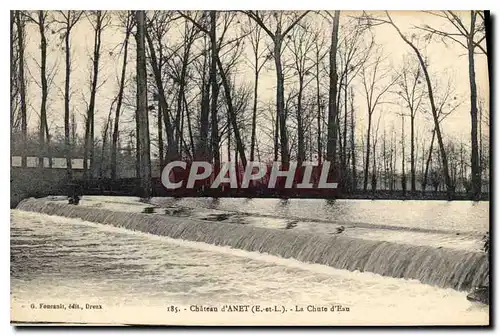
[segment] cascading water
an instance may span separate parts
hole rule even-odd
[[[444,248],[438,249],[426,246],[417,246],[359,239],[340,236],[328,236],[311,233],[270,229],[226,223],[211,222],[153,214],[128,213],[82,207],[32,199],[27,199],[18,204],[17,209],[79,219],[172,238],[201,242],[222,246],[228,246],[239,249],[270,254],[285,258],[293,258],[300,261],[326,265],[339,269],[344,269],[352,271],[369,272],[397,278],[416,279],[426,284],[465,291],[474,287],[488,284],[489,262],[486,254],[477,252],[468,252]]]

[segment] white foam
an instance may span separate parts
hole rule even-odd
[[[488,323],[488,308],[475,308],[465,299],[465,293],[423,285],[417,281],[389,278],[374,274],[338,270],[327,266],[315,265],[264,254],[157,236],[79,220],[11,210],[13,228],[29,228],[38,233],[68,240],[67,246],[54,245],[55,251],[70,248],[80,250],[79,261],[86,267],[90,267],[86,259],[93,256],[112,257],[123,264],[123,274],[118,276],[102,274],[101,279],[78,278],[53,280],[37,278],[34,282],[14,280],[13,299],[16,307],[31,300],[65,299],[70,291],[73,297],[94,295],[95,300],[105,301],[109,309],[104,315],[111,321],[113,313],[118,317],[117,312],[122,311],[123,315],[137,320],[128,322],[150,321],[153,315],[165,323],[166,315],[161,315],[159,307],[166,302],[185,306],[191,304],[243,304],[247,303],[272,304],[342,304],[352,308],[351,313],[330,317],[329,324],[356,323],[400,323],[411,324],[434,323],[441,324]],[[198,315],[183,316],[192,322],[225,320],[226,322],[251,321],[252,316]],[[328,321],[328,316],[310,315],[295,315],[292,320],[274,314],[270,321],[281,322],[291,321],[301,324],[317,321]],[[146,267],[147,273],[135,273],[125,265]],[[88,243],[98,244],[93,249],[77,248],[73,245]],[[141,314],[133,314],[132,307],[140,308]],[[96,315],[89,316],[87,312],[87,318],[102,319]],[[165,287],[165,292],[156,292]],[[179,287],[180,292],[171,289]]]

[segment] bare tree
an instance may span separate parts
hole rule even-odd
[[[321,64],[323,60],[328,52],[328,48],[325,47],[325,38],[319,33],[314,41],[314,51],[313,49],[314,60],[313,58],[315,72],[316,100],[317,116],[316,114],[317,140],[317,159],[319,164],[321,164],[323,156],[323,143],[322,130],[323,118],[324,100],[322,96],[321,87],[321,78],[323,72],[321,68]]]
[[[104,176],[105,167],[104,164],[106,160],[105,154],[106,150],[106,147],[108,143],[108,135],[110,132],[112,121],[113,123],[112,117],[112,113],[114,105],[117,101],[119,98],[119,96],[116,96],[113,100],[110,105],[109,112],[107,117],[104,121],[104,123],[102,131],[102,139],[101,154],[99,162],[99,177],[102,179]]]
[[[121,74],[115,114],[112,136],[111,157],[111,178],[116,180],[117,174],[116,175],[117,168],[117,156],[120,120],[120,116],[122,105],[126,75],[127,66],[128,60],[128,54],[129,38],[132,31],[133,26],[134,22],[131,12],[127,11],[125,15],[124,21],[125,35],[122,47],[123,49],[123,58]]]
[[[82,11],[59,11],[62,18],[61,20],[57,19],[55,21],[63,26],[58,30],[61,32],[61,39],[64,39],[65,43],[65,79],[64,102],[64,128],[65,132],[66,160],[67,173],[68,179],[72,179],[71,145],[70,140],[70,86],[71,64],[71,46],[70,48],[71,31],[80,19],[83,13]]]
[[[15,11],[17,31],[18,53],[19,65],[18,69],[19,73],[19,85],[21,116],[21,124],[22,160],[21,166],[26,168],[27,162],[27,113],[26,90],[26,85],[24,69],[25,65],[25,58],[24,54],[25,50],[25,21],[20,11]]]
[[[210,25],[208,29],[203,21],[199,22],[185,14],[181,13],[181,15],[191,22],[209,37],[211,46],[211,61],[215,60],[217,66],[218,74],[220,75],[230,120],[235,137],[236,144],[236,148],[240,156],[242,165],[245,166],[247,162],[242,139],[237,123],[237,119],[232,96],[231,83],[228,77],[231,68],[235,63],[238,58],[234,55],[241,54],[241,49],[243,45],[242,40],[245,35],[241,36],[235,36],[234,38],[225,40],[225,37],[231,24],[233,24],[236,17],[236,13],[224,12],[222,15],[223,29],[218,39],[214,31],[216,23],[216,17],[214,13],[210,13]],[[212,86],[212,104],[211,108],[212,122],[212,147],[217,147],[215,151],[218,151],[219,143],[219,135],[214,136],[213,132],[218,132],[218,125],[216,113],[216,97],[213,93],[217,92],[213,81],[209,78],[209,82]],[[233,57],[229,57],[228,65],[224,66],[221,60],[223,56],[233,52]],[[223,47],[228,47],[227,50],[223,52]]]
[[[76,144],[77,138],[77,123],[75,115],[75,113],[72,113],[71,116],[71,143]]]
[[[188,20],[183,20],[184,34],[183,32],[182,40],[179,45],[175,45],[166,64],[169,68],[168,74],[172,79],[174,85],[177,86],[177,94],[175,98],[176,111],[174,119],[175,125],[181,125],[175,128],[175,139],[178,148],[183,148],[187,155],[195,155],[194,142],[192,131],[191,119],[188,107],[187,97],[189,94],[189,90],[190,68],[193,61],[202,56],[202,53],[197,53],[193,52],[196,41],[200,36],[198,28],[190,24]],[[187,120],[187,126],[191,145],[187,146],[183,140],[184,124],[185,116]],[[164,56],[161,48],[158,50],[160,59]]]
[[[252,127],[251,132],[250,155],[250,161],[254,161],[256,142],[257,115],[258,103],[258,93],[259,75],[262,69],[265,65],[269,58],[270,54],[267,53],[266,49],[262,48],[261,35],[262,37],[262,29],[257,23],[253,26],[249,25],[249,39],[251,44],[253,57],[250,63],[254,72],[253,106],[252,113]]]
[[[45,137],[48,128],[47,121],[47,110],[48,88],[47,61],[47,44],[46,31],[49,27],[48,12],[40,10],[36,12],[28,14],[27,17],[30,21],[37,25],[40,36],[40,75],[41,97],[40,113],[39,136],[40,155],[38,164],[39,168],[43,168],[44,162],[44,155],[47,151]]]
[[[242,107],[235,98],[235,95],[238,99],[238,92],[231,83],[230,76],[240,56],[243,49],[243,40],[245,34],[236,36],[224,42],[224,38],[230,25],[236,17],[235,13],[226,12],[224,16],[224,27],[218,44],[216,46],[218,51],[212,56],[215,56],[219,74],[221,78],[230,123],[234,134],[235,148],[240,157],[242,166],[245,167],[247,163],[242,133],[243,129],[238,121],[238,114],[242,112]],[[240,101],[247,101],[240,94]]]
[[[376,151],[378,139],[378,135],[380,124],[380,122],[382,114],[379,114],[379,115],[373,136],[373,141],[372,139],[373,147],[373,156],[372,160],[373,160],[372,166],[371,185],[372,193],[375,193],[377,186],[377,174],[378,176],[377,158]]]
[[[309,83],[314,79],[310,72],[315,65],[311,60],[309,54],[313,50],[314,42],[318,35],[317,33],[312,31],[311,23],[303,19],[291,33],[291,43],[287,44],[293,59],[291,67],[295,72],[298,79],[297,104],[296,109],[298,150],[297,153],[297,158],[298,166],[301,166],[306,157],[305,141],[304,110],[303,102],[304,98],[304,91]]]
[[[473,199],[477,201],[481,196],[481,179],[478,140],[478,114],[477,91],[475,68],[475,57],[476,49],[478,49],[486,55],[487,52],[483,42],[486,38],[484,22],[484,17],[481,12],[472,10],[470,14],[468,27],[463,18],[459,14],[452,11],[430,12],[433,15],[443,18],[453,25],[452,32],[434,28],[426,24],[422,29],[433,35],[439,36],[443,42],[452,41],[458,44],[467,50],[469,68],[470,102],[471,108],[470,112],[471,118],[471,158],[472,180],[472,191]]]
[[[343,88],[344,98],[343,104],[344,110],[343,131],[338,134],[343,134],[344,144],[341,149],[340,154],[341,171],[343,175],[342,180],[346,180],[348,171],[347,163],[351,157],[347,155],[348,121],[348,108],[349,104],[348,97],[348,92],[349,88],[361,69],[361,65],[366,62],[374,45],[374,39],[372,33],[367,37],[365,33],[370,31],[358,24],[358,18],[349,18],[345,24],[341,26],[340,30],[343,34],[339,41],[340,76],[339,91],[339,104],[340,102],[340,94]],[[352,127],[351,132],[351,142],[353,142],[354,130]],[[356,172],[353,171],[350,177],[356,179]]]
[[[329,54],[329,67],[330,71],[329,78],[329,88],[328,121],[327,144],[327,150],[326,159],[335,165],[336,161],[336,154],[337,150],[336,145],[338,126],[337,86],[338,84],[337,61],[338,37],[339,26],[340,11],[335,11],[333,18],[332,29],[331,44]]]
[[[355,131],[355,123],[354,100],[354,92],[352,88],[351,89],[350,99],[351,119],[351,152],[352,160],[351,158],[352,168],[352,189],[354,192],[357,188],[357,177],[356,154]]]
[[[406,176],[405,161],[406,163],[405,147],[406,149],[405,136],[405,113],[400,113],[401,119],[401,172],[401,183],[403,194],[403,196],[406,192],[407,181]]]
[[[411,185],[411,191],[415,193],[416,189],[415,146],[415,120],[417,113],[421,107],[422,101],[426,93],[421,84],[421,72],[419,64],[414,64],[407,58],[404,62],[401,72],[401,78],[397,82],[397,94],[404,102],[404,103],[409,110],[410,124],[410,163]]]
[[[366,22],[370,25],[377,24],[388,24],[393,27],[401,38],[414,52],[419,61],[421,67],[427,84],[428,91],[428,95],[432,113],[435,128],[441,156],[443,173],[447,190],[447,195],[450,200],[453,196],[453,189],[450,178],[449,173],[448,161],[442,135],[438,117],[438,111],[434,99],[431,81],[428,69],[428,65],[415,43],[410,40],[406,35],[402,33],[398,26],[394,22],[388,12],[386,10],[386,19],[377,19],[368,17]]]
[[[11,44],[10,53],[10,113],[11,139],[13,131],[16,127],[16,102],[18,94],[18,63],[18,46],[17,41],[16,22],[17,18],[16,11],[12,10],[10,12],[10,46]]]
[[[435,106],[437,110],[438,123],[441,124],[442,121],[451,114],[461,105],[461,101],[457,99],[455,93],[454,84],[449,78],[446,84],[440,82],[433,84],[433,89],[435,100]],[[432,133],[432,135],[425,167],[425,170],[423,179],[422,192],[426,192],[425,191],[427,184],[427,180],[432,159],[434,144],[437,132],[434,126]]]
[[[480,153],[479,151],[481,172],[482,179],[489,179],[489,154],[489,134],[488,130],[490,129],[489,120],[489,115],[485,110],[484,101],[481,99],[479,99],[478,109],[479,115],[479,145]],[[484,127],[488,131],[484,132]]]
[[[162,60],[158,58],[154,42],[147,28],[144,32],[149,49],[150,60],[153,71],[153,75],[156,85],[158,98],[167,137],[167,150],[165,160],[165,162],[173,161],[178,157],[179,153],[177,145],[177,141],[175,141],[175,132],[173,123],[176,123],[170,115],[170,109],[164,84],[161,71],[161,64]],[[156,41],[158,45],[158,50],[162,50],[162,39],[168,28],[168,25],[171,20],[172,13],[166,12],[150,21],[151,22],[147,25],[152,28],[156,27]]]
[[[141,196],[147,199],[151,197],[151,171],[150,152],[149,129],[148,115],[147,94],[146,52],[145,51],[146,20],[144,11],[136,11],[135,15],[137,30],[136,34],[137,54],[137,76],[137,112],[138,130],[140,162]]]
[[[99,67],[99,63],[101,55],[102,35],[103,30],[109,25],[110,21],[109,14],[105,11],[98,10],[88,14],[87,16],[94,30],[94,47],[92,59],[92,65],[93,69],[91,81],[90,99],[88,107],[85,129],[84,150],[84,172],[85,178],[92,177],[94,166],[94,130],[95,124],[94,120],[95,112],[96,96],[98,85]],[[88,158],[90,161],[90,175],[88,171]]]
[[[266,24],[264,19],[260,12],[256,11],[246,11],[246,14],[258,24],[267,34],[273,41],[273,54],[275,64],[277,89],[276,87],[276,112],[279,123],[280,147],[281,161],[283,165],[287,165],[289,161],[287,130],[285,113],[284,90],[284,78],[282,60],[282,55],[285,39],[287,39],[289,33],[300,21],[309,12],[297,13],[293,13],[292,22],[285,26],[283,20],[284,15],[289,16],[282,12],[273,12],[272,16],[276,22],[274,32],[269,24]]]
[[[374,59],[371,64],[363,63],[361,70],[361,77],[363,89],[367,105],[368,120],[366,142],[366,158],[365,160],[363,190],[367,191],[370,159],[370,144],[371,138],[372,118],[373,114],[378,106],[384,102],[381,99],[395,83],[398,79],[398,76],[394,75],[389,67],[383,68],[384,67],[383,63],[385,59],[379,46],[374,53]]]

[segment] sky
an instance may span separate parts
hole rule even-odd
[[[434,79],[444,83],[452,81],[456,97],[463,102],[459,108],[443,122],[443,133],[452,139],[470,139],[470,114],[468,64],[466,50],[454,42],[444,43],[435,39],[425,49],[430,65],[429,69]],[[90,94],[91,55],[93,47],[93,31],[88,19],[84,15],[73,31],[71,40],[72,50],[71,104],[79,122],[78,133],[83,133],[83,117]],[[120,43],[123,39],[123,31],[114,18],[103,34],[103,46],[100,77],[100,87],[97,95],[96,118],[96,136],[100,136],[102,125],[109,112],[110,104],[118,90],[118,81],[121,65]],[[51,132],[63,132],[63,119],[64,57],[57,25],[50,27],[55,32],[49,35],[49,55],[48,68],[56,71],[49,95],[48,115]],[[31,82],[28,89],[29,104],[29,128],[35,130],[38,126],[38,114],[41,94],[36,82],[39,82],[39,36],[36,25],[31,24],[27,31],[27,52],[28,78]],[[414,60],[414,55],[392,27],[387,25],[373,27],[376,44],[380,44],[387,58],[383,66],[397,70],[401,65],[401,59],[407,55]],[[412,34],[412,27],[425,24],[446,30],[453,30],[452,26],[442,19],[423,12],[409,11],[390,12],[393,20],[405,34]],[[401,111],[401,105],[396,103],[395,96],[388,94],[385,99],[394,103],[380,105],[374,115],[375,120],[381,115],[381,125],[380,132],[396,127],[398,133],[402,123],[395,113]],[[261,109],[274,101],[275,93],[275,69],[271,64],[263,68],[259,84],[259,101]],[[479,97],[484,100],[487,107],[489,97],[487,60],[484,55],[476,55],[476,72]],[[361,136],[366,126],[366,103],[359,80],[354,81],[357,133]],[[253,84],[252,69],[242,57],[236,82]],[[418,114],[417,119],[420,137],[430,136],[431,125],[428,117]],[[314,13],[309,13],[306,18],[314,25],[321,23],[326,35],[330,34],[330,24],[324,17]],[[135,72],[135,40],[131,38],[129,73]],[[341,25],[349,16],[361,15],[361,12],[343,12],[341,14]],[[169,34],[170,41],[179,38],[179,30],[173,28]],[[126,111],[124,120],[132,120],[132,111]],[[244,54],[249,57],[251,52],[248,42]],[[263,33],[263,43],[269,43],[270,39]],[[128,129],[134,129],[133,123],[121,126]],[[326,87],[329,78],[325,77],[321,84]],[[467,18],[467,12],[459,12],[460,16]],[[369,12],[374,15],[383,15],[383,12]],[[155,121],[150,119],[150,125],[154,125]],[[408,121],[405,127],[408,135]],[[261,118],[260,123],[267,122]]]

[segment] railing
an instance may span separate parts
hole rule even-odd
[[[43,165],[44,168],[63,169],[67,168],[66,162],[66,158],[51,158],[43,157],[44,164]],[[39,157],[26,157],[26,168],[34,168],[39,167]],[[72,169],[83,169],[84,160],[80,158],[71,158]],[[22,168],[22,157],[18,156],[11,156],[11,167],[17,167]],[[87,160],[89,167],[90,165],[90,160]],[[50,161],[50,160],[52,160],[52,165]]]

